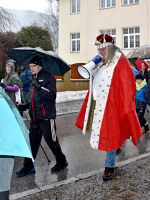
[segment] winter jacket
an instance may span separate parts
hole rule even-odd
[[[29,92],[30,84],[32,81],[32,74],[30,70],[26,68],[24,68],[21,73],[20,76],[21,81],[22,83],[23,91]]]
[[[145,93],[145,96],[146,102],[149,106],[150,104],[150,79],[148,82],[147,89]]]
[[[150,70],[149,72],[147,68],[146,68],[143,73],[144,77],[145,78],[147,83],[148,83],[150,76]]]
[[[47,72],[43,69],[41,70],[40,70],[37,76],[37,81],[39,82],[40,88],[38,88],[33,85],[33,80],[30,86],[29,93],[29,113],[32,119],[36,121],[37,120],[51,119],[55,119],[56,117],[55,98],[56,100],[56,81],[53,75]]]
[[[136,99],[135,97],[136,103],[136,108],[139,109],[146,109],[146,104],[145,93],[147,89],[147,86],[145,79],[144,82],[141,83],[144,83],[145,81],[145,83],[141,88],[136,90]],[[137,84],[140,88],[140,84],[139,86],[136,82],[136,86]]]
[[[136,76],[139,72],[135,69],[136,68],[131,66],[134,76]]]
[[[15,94],[15,92],[17,92],[20,88],[21,102],[24,103],[24,100],[22,90],[22,86],[21,81],[19,77],[15,72],[15,67],[14,63],[10,62],[11,63],[7,63],[7,65],[11,65],[11,72],[9,74],[5,73],[4,81],[3,82],[5,87],[5,91],[8,95],[15,105],[17,105]]]

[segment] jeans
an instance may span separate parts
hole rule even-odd
[[[106,154],[105,167],[108,167],[113,168],[115,166],[116,156],[116,150],[112,150],[114,151],[107,151]]]
[[[23,95],[25,102],[29,102],[28,93],[30,92],[24,91],[23,90]]]
[[[0,154],[0,200],[9,200],[9,194],[11,179],[13,170],[14,162],[14,157],[8,156],[1,156]]]

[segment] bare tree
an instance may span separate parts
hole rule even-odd
[[[40,13],[38,19],[38,20],[33,23],[41,26],[45,29],[46,29],[50,32],[52,39],[54,51],[55,50],[58,48],[58,40],[59,24],[59,4],[58,0],[47,0],[48,4],[48,8],[43,15],[43,13]]]
[[[13,15],[5,9],[2,7],[0,7],[0,32],[8,31],[9,28],[10,30],[11,25],[15,25],[16,20],[15,19]]]
[[[13,48],[19,47],[18,38],[17,39],[17,34],[10,31],[11,32],[0,32],[0,79],[1,77],[2,79],[1,74],[2,76],[1,71],[4,66],[5,61],[9,59],[8,54],[9,51]]]

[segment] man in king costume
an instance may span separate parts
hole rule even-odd
[[[90,143],[92,148],[101,150],[106,151],[105,172],[104,170],[103,180],[106,181],[112,179],[114,175],[114,170],[116,158],[116,149],[120,148],[125,140],[131,137],[134,145],[137,146],[137,139],[142,136],[142,132],[138,118],[136,113],[135,104],[136,88],[134,75],[131,67],[127,59],[123,54],[118,47],[114,45],[114,41],[112,37],[105,34],[100,34],[96,39],[95,45],[97,45],[98,52],[103,58],[103,65],[95,67],[96,68],[92,70],[92,74],[90,76],[90,88],[85,99],[78,117],[76,123],[77,127],[83,130],[83,135],[87,131],[91,131],[91,136]]]

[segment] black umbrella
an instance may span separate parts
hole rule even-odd
[[[28,47],[22,47],[18,48],[15,48],[11,50],[10,51],[8,54],[9,57],[15,60],[18,64],[23,66],[25,67],[29,67],[29,62],[34,56],[38,56],[41,57],[42,65],[44,69],[54,75],[62,76],[64,74],[71,69],[68,64],[55,53],[56,52],[50,51],[46,51],[44,50],[39,47],[34,48]]]
[[[141,56],[139,59],[141,60],[150,59],[150,54],[146,54],[148,55]]]
[[[139,57],[134,57],[136,58],[128,58],[129,62],[135,65],[137,65],[135,63],[138,58]]]

